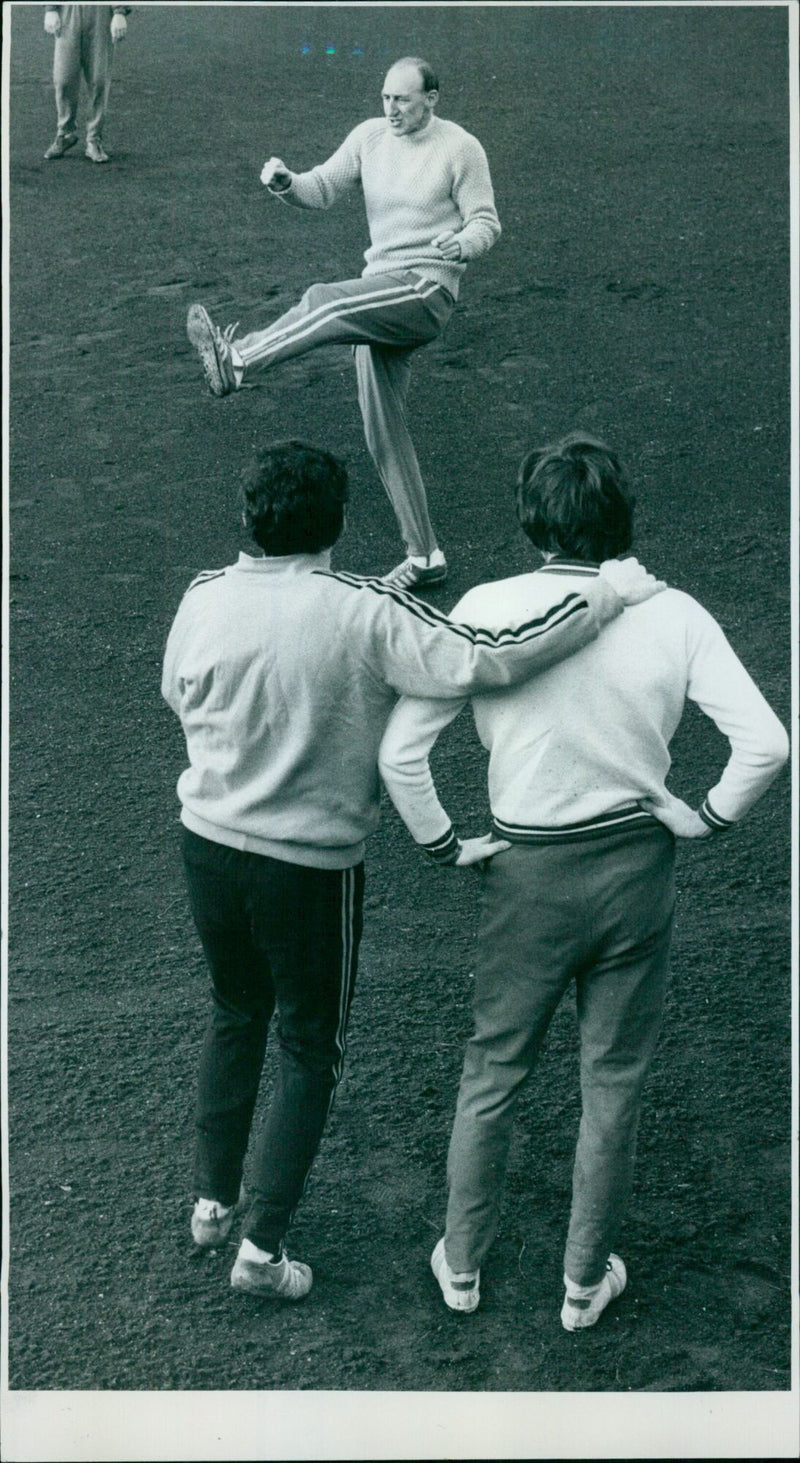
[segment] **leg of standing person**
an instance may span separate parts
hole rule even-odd
[[[354,352],[358,386],[358,395],[367,445],[394,511],[410,556],[429,557],[437,549],[437,541],[430,521],[426,493],[413,443],[407,426],[406,401],[411,368],[411,351],[363,345],[358,345]]]
[[[311,1270],[283,1256],[283,1241],[318,1149],[344,1063],[347,1024],[355,978],[363,908],[363,865],[340,872],[307,868],[217,845],[184,829],[184,859],[192,909],[212,975],[215,1002],[200,1061],[196,1124],[195,1188],[199,1196],[191,1229],[199,1244],[223,1241],[231,1228],[263,1065],[269,1021],[278,1001],[278,1069],[273,1097],[253,1155],[251,1201],[232,1281],[239,1288],[298,1300],[311,1286]]]
[[[674,839],[660,827],[579,844],[512,849],[489,865],[476,964],[475,1034],[468,1045],[448,1158],[449,1195],[443,1257],[452,1273],[476,1276],[496,1233],[516,1099],[531,1068],[555,1008],[573,975],[576,980],[581,1036],[583,1114],[575,1164],[572,1209],[564,1268],[580,1307],[602,1281],[630,1189],[642,1090],[661,1025],[674,895],[672,877]],[[585,1313],[579,1324],[593,1324],[603,1305]],[[624,1287],[624,1269],[621,1281],[604,1299],[604,1303]]]
[[[108,6],[91,7],[92,15],[83,32],[82,67],[88,91],[88,103],[86,133],[86,155],[94,162],[108,162],[108,156],[102,144],[102,131],[110,91],[113,53]]]
[[[249,855],[200,837],[183,828],[183,855],[191,909],[210,971],[213,1003],[199,1062],[195,1119],[196,1131],[194,1182],[197,1195],[231,1210],[237,1201],[255,1104],[261,1078],[269,1024],[276,1000],[268,953],[254,940],[248,904],[247,876]]]
[[[61,30],[54,43],[53,77],[57,115],[57,137],[46,156],[60,156],[65,149],[62,144],[68,139],[68,146],[72,146],[77,139],[77,115],[80,91],[81,71],[81,7],[76,5],[66,5],[61,7]]]
[[[571,912],[565,917],[564,849],[517,847],[495,857],[485,871],[481,918],[475,962],[474,1033],[466,1049],[448,1157],[448,1200],[444,1250],[448,1265],[456,1273],[476,1273],[496,1236],[516,1104],[521,1088],[530,1073],[553,1014],[583,956],[584,931],[578,900],[568,900]]]
[[[602,1279],[626,1208],[632,1182],[642,1094],[662,1024],[668,970],[674,900],[674,838],[664,827],[629,834],[616,845],[610,840],[608,853],[596,872],[607,888],[597,899],[605,908],[605,937],[599,958],[578,978],[576,995],[580,1035],[582,1114],[573,1170],[573,1196],[564,1260],[565,1273],[577,1288],[591,1288]]]
[[[254,911],[256,938],[269,945],[278,1009],[278,1065],[273,1096],[254,1152],[252,1170],[253,1201],[245,1221],[243,1235],[261,1251],[279,1256],[293,1215],[300,1200],[324,1130],[344,1064],[347,1025],[354,986],[362,924],[364,866],[334,871],[278,864],[271,875],[271,908],[263,901]]]

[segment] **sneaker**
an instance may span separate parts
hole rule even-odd
[[[90,161],[100,164],[109,162],[109,156],[105,151],[101,142],[98,138],[87,139],[85,155]]]
[[[451,1270],[446,1260],[444,1236],[438,1242],[431,1256],[431,1267],[441,1289],[446,1304],[452,1311],[471,1312],[477,1308],[480,1300],[480,1270],[470,1272],[456,1273]]]
[[[297,1300],[304,1298],[311,1289],[313,1277],[311,1268],[302,1262],[289,1259],[282,1250],[278,1259],[254,1245],[251,1241],[243,1239],[231,1275],[230,1283],[233,1288],[247,1293],[276,1299]]]
[[[569,1331],[574,1331],[594,1325],[607,1305],[621,1294],[625,1288],[627,1280],[626,1268],[621,1258],[612,1252],[608,1258],[605,1276],[596,1285],[589,1287],[579,1286],[564,1275],[566,1294],[561,1313],[562,1326]]]
[[[413,592],[417,589],[432,587],[441,583],[447,578],[447,565],[442,551],[437,549],[425,557],[410,556],[383,577],[382,582],[393,587]]]
[[[190,342],[197,350],[206,379],[212,393],[217,396],[224,396],[237,389],[238,384],[231,354],[231,337],[235,326],[227,328],[223,333],[213,323],[204,307],[198,303],[189,307],[187,319],[187,334]]]
[[[44,159],[49,160],[57,159],[63,157],[68,150],[75,146],[78,140],[78,136],[77,132],[65,134],[57,134],[55,139],[45,152]]]
[[[191,1231],[195,1244],[204,1248],[212,1248],[224,1244],[230,1233],[233,1223],[236,1206],[225,1206],[214,1200],[199,1198],[195,1204],[191,1220]]]

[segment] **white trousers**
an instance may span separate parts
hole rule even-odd
[[[299,303],[266,329],[234,340],[233,345],[243,364],[243,383],[281,362],[328,344],[350,344],[354,348],[359,400],[367,445],[394,511],[409,554],[427,556],[438,546],[429,515],[425,488],[407,422],[406,405],[412,351],[439,336],[453,310],[454,300],[447,290],[409,270],[310,286]]]

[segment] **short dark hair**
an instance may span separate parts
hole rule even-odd
[[[348,495],[348,476],[344,463],[332,454],[295,439],[270,444],[259,450],[242,473],[241,499],[244,521],[257,545],[268,555],[280,556],[301,553],[316,553],[332,546],[341,534]]]
[[[420,73],[423,92],[439,91],[439,82],[437,74],[425,59],[415,56],[406,56],[393,63],[393,66],[412,65],[416,67]]]
[[[516,505],[519,521],[528,538],[541,550],[597,563],[626,552],[632,544],[635,498],[619,459],[604,443],[581,432],[573,432],[558,442],[529,452],[520,463],[516,488]]]

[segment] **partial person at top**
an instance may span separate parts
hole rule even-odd
[[[78,142],[77,115],[82,74],[88,90],[88,108],[85,155],[92,163],[101,164],[110,161],[103,145],[102,132],[109,97],[114,47],[125,38],[130,7],[91,4],[75,5],[46,5],[43,29],[55,39],[53,76],[57,114],[57,134],[44,155],[46,160],[60,159]]]

